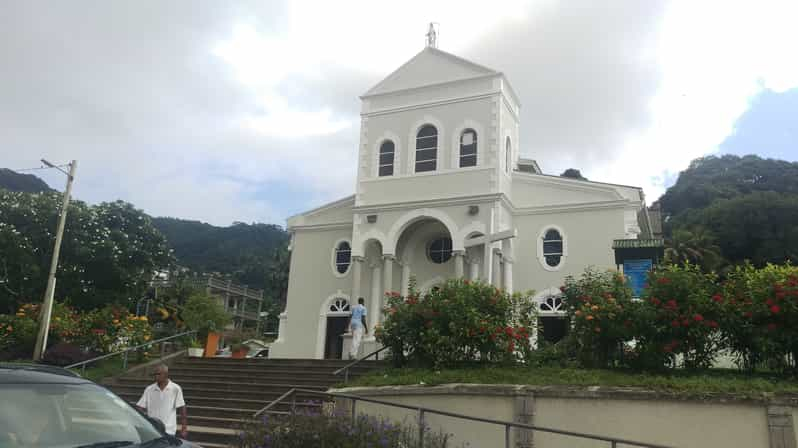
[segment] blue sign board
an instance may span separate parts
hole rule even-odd
[[[633,297],[639,297],[643,289],[647,279],[648,272],[652,269],[653,263],[651,259],[639,259],[637,260],[625,260],[623,264],[623,271],[628,280],[630,286],[633,292]]]

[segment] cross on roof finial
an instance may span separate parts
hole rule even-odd
[[[438,32],[435,28],[436,23],[432,22],[429,25],[429,29],[426,35],[427,38],[426,43],[427,47],[437,48],[437,38]]]

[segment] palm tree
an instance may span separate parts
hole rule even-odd
[[[723,262],[719,247],[715,243],[715,237],[711,232],[702,227],[695,227],[690,229],[682,228],[674,230],[670,238],[666,239],[665,260],[668,263],[678,264],[689,263],[701,266],[704,271],[711,271],[717,269]]]

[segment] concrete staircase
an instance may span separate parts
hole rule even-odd
[[[239,428],[257,411],[294,387],[323,391],[335,384],[343,382],[343,375],[333,376],[332,372],[346,365],[350,361],[338,360],[269,359],[191,358],[181,357],[170,363],[170,379],[182,387],[189,414],[189,439],[206,447],[218,447],[227,446],[233,442]],[[141,372],[137,373],[132,372],[115,379],[106,385],[126,401],[134,403],[139,399],[145,387],[153,382],[153,378]],[[385,365],[381,362],[363,361],[350,371],[350,379]],[[309,395],[304,397],[300,395],[297,399],[297,406],[312,406],[304,402],[313,400],[319,401],[322,397]],[[274,410],[279,413],[288,412],[290,404],[279,404]]]

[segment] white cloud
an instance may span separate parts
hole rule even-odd
[[[35,165],[42,156],[57,162],[79,159],[76,195],[91,202],[123,198],[153,214],[190,217],[225,225],[234,220],[281,222],[285,216],[352,193],[354,188],[359,121],[359,95],[422,49],[428,21],[440,22],[440,47],[505,72],[522,98],[522,149],[552,173],[574,165],[591,179],[642,185],[651,199],[663,190],[660,176],[682,170],[691,159],[713,151],[733,130],[734,121],[747,109],[750,98],[765,87],[779,91],[798,85],[798,59],[793,58],[798,4],[792,1],[753,4],[693,2],[621,1],[611,3],[550,1],[322,1],[260,2],[174,1],[147,9],[145,1],[126,4],[83,1],[58,3],[16,2],[0,16],[6,38],[0,41],[0,164],[14,168]],[[47,174],[47,181],[60,189],[64,179]],[[283,187],[270,195],[271,186]]]
[[[798,3],[792,1],[774,2],[673,2],[666,10],[658,45],[654,50],[662,75],[658,89],[650,104],[651,126],[628,140],[622,148],[621,154],[611,166],[605,167],[613,178],[645,187],[649,198],[655,198],[664,192],[663,176],[683,170],[692,159],[715,152],[724,139],[733,133],[735,121],[749,108],[751,98],[766,88],[780,92],[798,86],[798,59],[792,56],[798,33],[794,20],[798,15]]]

